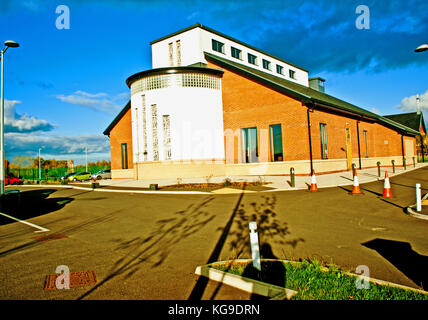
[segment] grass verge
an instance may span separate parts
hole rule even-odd
[[[348,275],[336,266],[323,267],[318,261],[311,261],[305,260],[299,263],[290,263],[279,261],[262,261],[262,270],[261,272],[254,268],[251,262],[234,262],[226,264],[217,263],[212,265],[213,268],[257,280],[298,291],[298,294],[291,299],[295,300],[428,300],[428,295],[410,290],[377,284],[370,282],[368,289],[357,289],[356,280],[363,282],[357,277]]]

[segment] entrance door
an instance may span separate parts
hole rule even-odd
[[[352,150],[351,139],[351,135],[350,128],[345,128],[346,144],[346,149],[347,165],[347,169],[350,170],[352,169]]]

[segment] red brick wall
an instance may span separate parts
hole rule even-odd
[[[118,122],[113,128],[110,133],[111,157],[111,169],[122,169],[122,158],[121,143],[127,143],[128,169],[133,168],[133,160],[132,137],[132,130],[131,109],[129,109]]]
[[[226,159],[233,157],[234,163],[238,163],[241,150],[240,128],[257,127],[257,131],[260,161],[270,161],[270,148],[260,151],[261,141],[261,130],[268,130],[270,124],[281,124],[282,130],[284,160],[286,161],[310,159],[307,117],[307,107],[300,102],[254,81],[246,78],[223,68],[224,72],[222,83],[223,115],[224,129],[229,129],[236,133],[233,154],[226,148]],[[310,115],[313,159],[321,159],[320,123],[327,123],[328,159],[346,159],[346,151],[345,128],[349,127],[351,131],[352,158],[358,158],[357,120],[349,116],[341,115],[323,110],[315,109]],[[395,131],[379,124],[360,120],[359,126],[360,146],[361,159],[366,157],[364,131],[367,130],[369,157],[402,156],[402,148],[401,135]],[[209,67],[220,68],[216,64],[208,63]],[[414,139],[409,136],[404,139]],[[268,137],[265,143],[269,143]]]

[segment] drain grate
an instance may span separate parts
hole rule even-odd
[[[88,285],[92,285],[97,283],[95,272],[91,270],[91,271],[70,272],[70,288],[76,287],[80,287]],[[45,281],[44,290],[53,290],[57,289],[56,286],[56,280],[59,275],[60,274],[54,274],[50,275],[47,275]]]
[[[36,241],[45,242],[49,241],[54,240],[60,239],[67,238],[67,236],[59,234],[52,234],[50,235],[46,235],[34,238]]]

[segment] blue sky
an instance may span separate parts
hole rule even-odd
[[[414,53],[414,49],[421,44],[428,43],[428,4],[427,0],[399,1],[303,1],[299,0],[265,1],[211,1],[207,0],[157,1],[93,1],[73,0],[69,1],[33,0],[14,1],[2,0],[0,4],[0,42],[11,39],[20,43],[20,48],[10,48],[5,55],[5,97],[6,101],[5,150],[7,158],[12,159],[16,155],[37,156],[38,148],[43,146],[42,154],[45,158],[74,159],[76,163],[85,163],[84,147],[88,146],[88,157],[90,161],[110,159],[108,138],[101,134],[129,99],[129,90],[125,83],[126,78],[135,73],[151,68],[151,50],[149,42],[198,22],[275,55],[309,70],[311,76],[320,76],[326,79],[326,92],[363,108],[384,115],[416,110],[415,94],[420,94],[423,111],[428,110],[428,52]],[[355,9],[363,3],[370,9],[370,29],[358,29],[355,23],[358,16]],[[58,5],[66,5],[70,11],[70,29],[57,29],[55,24],[59,14],[55,12]]]

